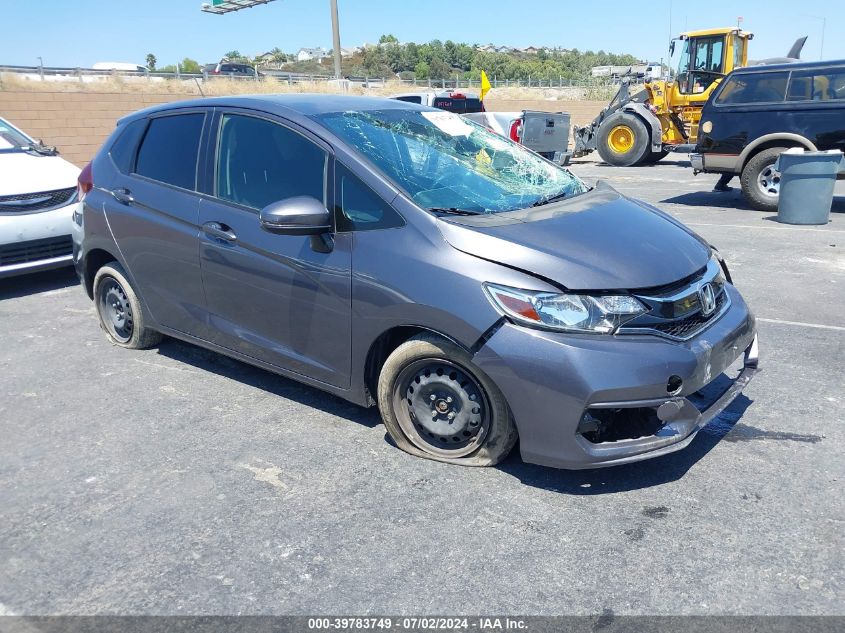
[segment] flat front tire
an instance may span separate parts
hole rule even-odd
[[[399,448],[411,454],[433,460],[469,466],[488,466],[496,464],[506,457],[516,442],[517,434],[509,408],[502,393],[489,377],[473,365],[469,353],[454,343],[433,334],[422,334],[408,340],[391,353],[381,370],[378,383],[378,403],[382,418],[389,434]]]
[[[118,346],[130,349],[145,349],[156,345],[162,340],[162,335],[146,326],[138,297],[119,262],[113,261],[101,267],[96,273],[93,286],[95,306],[100,324],[110,341]]]

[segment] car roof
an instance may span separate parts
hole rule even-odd
[[[267,113],[290,117],[298,115],[305,117],[334,112],[394,109],[406,109],[431,110],[429,108],[415,104],[388,98],[360,96],[300,93],[295,94],[261,95],[243,95],[223,97],[213,97],[175,102],[154,106],[131,114],[121,119],[119,123],[154,114],[200,107],[234,107],[259,110]]]
[[[732,74],[740,74],[784,70],[801,70],[842,66],[845,66],[845,60],[832,60],[830,61],[824,61],[802,62],[801,61],[772,64],[764,64],[739,68],[734,70]]]

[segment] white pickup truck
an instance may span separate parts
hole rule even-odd
[[[573,153],[568,149],[570,120],[570,114],[561,112],[555,113],[525,110],[514,112],[480,112],[461,115],[499,134],[517,142],[548,159],[562,165],[568,165]]]

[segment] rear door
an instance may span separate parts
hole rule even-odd
[[[330,146],[295,125],[249,111],[227,110],[216,113],[209,192],[200,205],[200,224],[203,228],[200,245],[203,279],[213,340],[223,347],[337,387],[348,387],[350,382],[351,308],[351,233],[338,233],[328,238],[284,235],[266,232],[259,224],[259,210],[271,203],[294,196],[309,195],[331,204],[327,185],[331,163]]]
[[[206,335],[205,318],[206,313],[199,261],[197,171],[206,117],[205,109],[188,111],[168,112],[151,118],[144,129],[136,151],[127,159],[126,173],[118,172],[109,184],[112,195],[107,197],[104,208],[111,229],[128,269],[155,321],[174,330],[202,338]]]

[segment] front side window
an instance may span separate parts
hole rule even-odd
[[[584,184],[567,170],[547,161],[520,145],[452,113],[395,108],[383,110],[334,112],[314,115],[314,119],[329,129],[369,161],[419,205],[428,209],[476,213],[493,213],[521,209],[553,199],[576,195],[588,190]]]
[[[791,78],[787,100],[792,101],[824,101],[845,99],[845,68],[832,69],[828,68],[802,71],[793,71]]]
[[[778,72],[743,73],[732,76],[726,82],[715,101],[716,105],[737,105],[771,103],[782,102],[785,98],[789,72]]]
[[[250,116],[227,114],[222,117],[217,149],[216,194],[218,198],[256,209],[261,209],[274,202],[297,196],[311,196],[325,202],[325,176],[327,160],[327,153],[302,135],[275,122]]]
[[[394,228],[404,226],[404,220],[394,209],[341,163],[336,162],[335,175],[336,188],[335,193],[335,200],[338,210],[336,214],[338,231],[354,231]]]
[[[715,79],[723,73],[723,55],[724,41],[721,35],[712,37],[704,37],[685,40],[683,52],[680,59],[678,70],[680,89],[683,94],[697,94],[705,91]]]
[[[172,115],[153,118],[149,124],[138,154],[135,172],[142,176],[185,189],[195,190],[196,186],[198,153],[205,115],[200,113]]]

